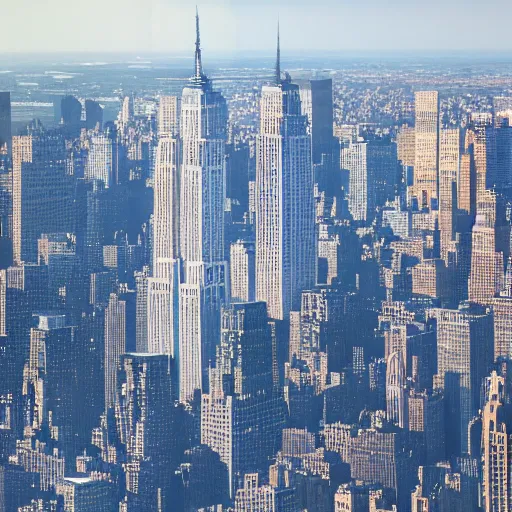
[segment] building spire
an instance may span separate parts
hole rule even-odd
[[[203,78],[202,63],[201,58],[200,37],[199,18],[197,6],[196,7],[196,31],[195,54],[195,79],[199,79]]]
[[[280,33],[279,24],[279,20],[278,18],[277,29],[277,49],[276,58],[275,73],[275,77],[276,83],[277,85],[281,84],[281,75],[280,54]]]

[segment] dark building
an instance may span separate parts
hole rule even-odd
[[[80,133],[82,113],[82,104],[76,97],[69,95],[62,98],[61,103],[61,121],[64,127],[65,133],[69,136],[77,137]]]
[[[96,101],[89,99],[85,100],[86,122],[86,130],[92,130],[98,127],[101,131],[103,124],[103,107]]]
[[[164,511],[172,508],[173,497],[171,493],[173,478],[172,468],[177,468],[179,464],[176,454],[177,438],[174,422],[174,410],[173,401],[176,395],[172,377],[174,362],[169,355],[129,353],[121,356],[121,368],[118,379],[117,394],[122,421],[118,422],[118,434],[126,456],[126,483],[128,492],[135,495],[140,511],[152,511],[157,509],[157,504],[160,500]]]

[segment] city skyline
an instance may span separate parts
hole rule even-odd
[[[512,65],[491,61],[358,61],[319,72],[327,56],[281,61],[288,48],[280,21],[274,24],[270,0],[258,4],[209,1],[192,12],[194,38],[185,25],[172,36],[188,41],[183,69],[138,59],[109,64],[93,61],[65,64],[60,59],[51,70],[20,60],[15,71],[0,73],[0,512],[512,512]],[[250,29],[235,32],[249,40],[261,17],[273,32],[273,63],[250,67],[243,59],[229,68],[210,57],[210,48],[230,42],[230,27],[245,11],[254,13]],[[395,23],[411,16],[418,28],[434,7],[450,25],[452,9],[465,19],[463,3],[436,0],[420,8],[394,0],[390,8],[371,0],[365,12],[368,32],[374,23],[389,34],[385,16],[373,21],[370,14],[391,13]],[[127,33],[135,45],[144,44],[147,16],[165,19],[155,2],[131,11],[129,0],[110,35],[128,51]],[[315,7],[299,0],[288,10],[305,25],[295,24],[305,44],[329,26],[315,26],[316,18],[340,22],[341,10],[328,0]],[[76,31],[88,26],[87,12],[77,18]],[[169,7],[184,16],[189,10],[177,1]],[[432,28],[427,22],[415,32],[417,40]],[[108,18],[116,0],[100,12]]]

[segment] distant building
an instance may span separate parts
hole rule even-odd
[[[67,134],[72,137],[76,137],[80,134],[82,114],[82,104],[78,99],[70,95],[62,97],[61,104],[61,120]]]
[[[438,200],[438,163],[439,141],[439,100],[437,91],[419,91],[415,93],[415,149],[413,194],[417,199],[420,207],[425,206],[431,208],[434,200]]]
[[[85,100],[86,124],[86,130],[93,130],[97,128],[102,129],[103,125],[103,107],[96,101],[89,99]]]
[[[395,144],[385,140],[370,140],[351,143],[341,150],[341,167],[349,171],[349,187],[348,202],[349,210],[354,220],[369,224],[372,222],[377,207],[383,207],[386,201],[393,199],[397,174],[397,156]]]
[[[115,183],[113,160],[113,154],[112,141],[106,134],[98,134],[90,137],[89,147],[84,174],[85,179],[90,180],[99,180],[103,182],[107,188],[111,186]]]

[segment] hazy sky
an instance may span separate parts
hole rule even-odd
[[[260,50],[267,51],[274,48],[276,21],[280,17],[283,52],[297,53],[302,50],[323,50],[329,48],[338,51],[363,50],[497,50],[512,50],[508,20],[512,17],[512,0],[340,0],[203,0],[198,3],[201,20],[202,45],[206,56],[208,52]],[[179,0],[2,0],[2,27],[0,31],[0,52],[108,51],[184,53],[192,51],[194,38],[194,1]]]

